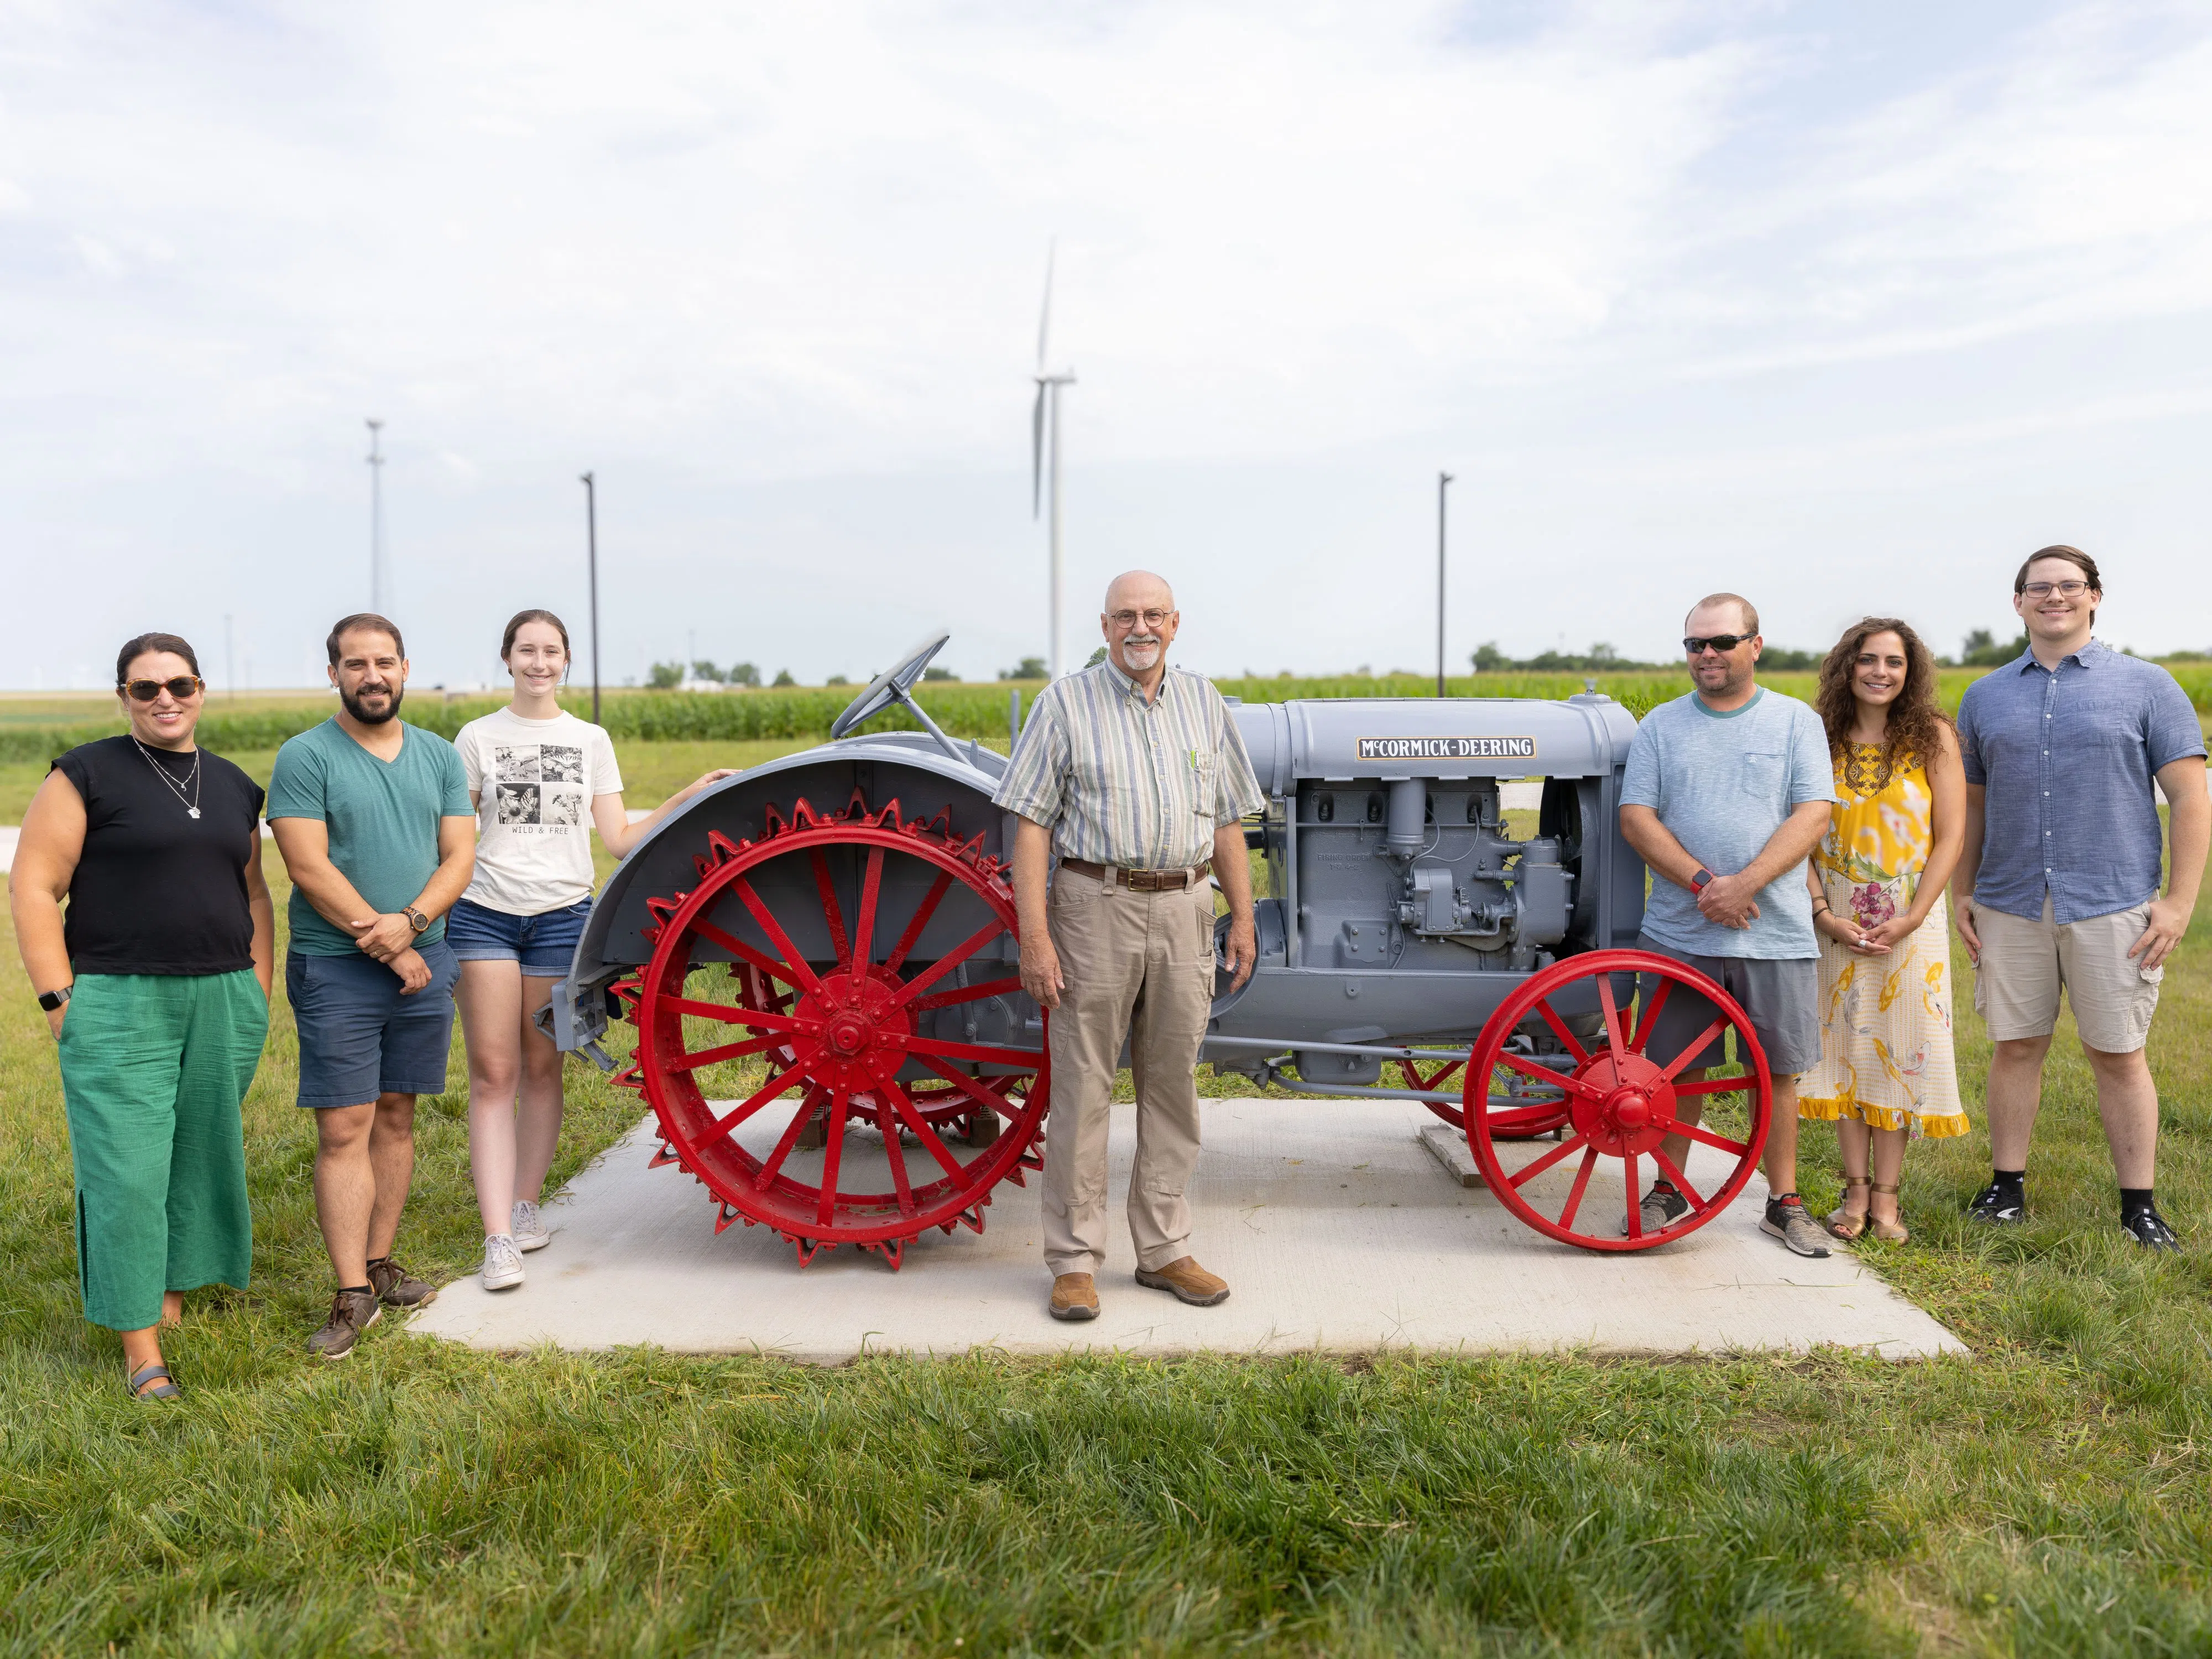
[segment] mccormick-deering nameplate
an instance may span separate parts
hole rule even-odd
[[[1535,738],[1527,736],[1491,737],[1424,737],[1364,738],[1358,739],[1358,757],[1363,760],[1437,759],[1446,760],[1535,759],[1538,751]]]

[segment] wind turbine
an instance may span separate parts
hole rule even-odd
[[[1056,680],[1063,672],[1061,617],[1062,538],[1060,393],[1064,387],[1076,383],[1073,368],[1049,372],[1047,368],[1053,276],[1057,240],[1048,245],[1048,264],[1038,339],[1036,369],[1033,378],[1037,389],[1032,419],[1032,475],[1033,520],[1042,510],[1043,482],[1047,470],[1047,434],[1049,428],[1049,587],[1048,676]]]

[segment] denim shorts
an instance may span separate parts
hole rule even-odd
[[[525,975],[560,978],[568,973],[592,905],[589,897],[572,906],[533,915],[514,915],[463,899],[457,902],[446,919],[446,937],[460,961],[517,961]]]
[[[431,983],[412,995],[402,995],[402,981],[391,969],[359,951],[331,957],[289,951],[286,964],[286,987],[298,1030],[300,1107],[318,1109],[351,1106],[374,1102],[381,1093],[437,1094],[444,1092],[454,1011],[453,991],[459,964],[449,943],[441,941],[416,946],[433,974]]]

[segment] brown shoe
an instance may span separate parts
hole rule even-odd
[[[1156,1270],[1137,1269],[1136,1282],[1144,1286],[1168,1291],[1186,1304],[1195,1306],[1212,1306],[1226,1299],[1231,1292],[1226,1281],[1202,1269],[1193,1257],[1184,1256]]]
[[[393,1258],[388,1257],[368,1263],[369,1282],[379,1300],[388,1305],[410,1310],[428,1305],[439,1293],[434,1286],[409,1274]]]
[[[381,1312],[374,1292],[339,1291],[335,1297],[326,1323],[311,1336],[307,1344],[308,1352],[326,1360],[342,1360],[349,1355],[362,1334],[380,1318]]]
[[[1089,1321],[1098,1316],[1099,1306],[1092,1274],[1075,1273],[1056,1275],[1048,1310],[1054,1319],[1066,1322]]]

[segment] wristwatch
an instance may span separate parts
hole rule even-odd
[[[37,999],[40,1008],[50,1012],[60,1008],[70,1000],[73,993],[73,985],[66,985],[56,990],[40,994]]]
[[[411,904],[403,908],[403,912],[415,933],[419,935],[426,931],[431,924],[431,919]]]
[[[1694,891],[1699,892],[1715,878],[1711,872],[1701,866],[1693,875],[1690,883],[1691,889]]]

